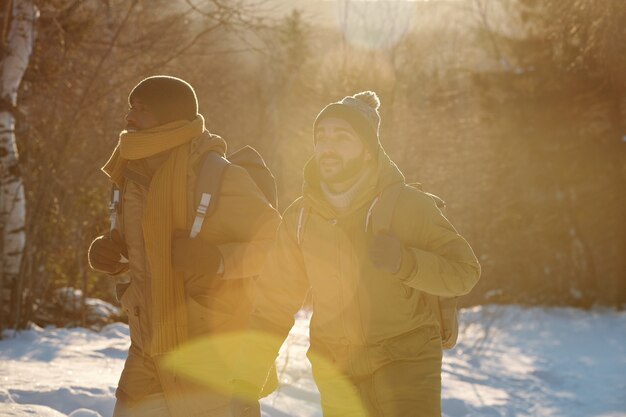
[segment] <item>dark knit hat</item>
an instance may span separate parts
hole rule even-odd
[[[162,124],[178,120],[187,120],[192,121],[197,117],[198,109],[197,97],[192,86],[182,79],[170,76],[159,75],[146,78],[137,84],[131,92],[128,98],[129,103],[136,98],[140,99],[154,114],[158,121]]]
[[[351,96],[344,97],[341,101],[329,104],[319,113],[314,122],[314,131],[320,121],[326,118],[339,118],[348,122],[360,137],[375,155],[379,147],[379,134],[380,116],[378,110],[380,106],[380,100],[375,92],[371,91],[364,91]]]

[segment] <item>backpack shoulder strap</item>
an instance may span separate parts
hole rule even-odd
[[[401,192],[404,187],[404,183],[397,183],[386,188],[375,198],[370,207],[366,220],[366,231],[371,221],[372,230],[375,235],[379,233],[389,232],[390,231],[396,205]]]
[[[112,231],[118,227],[118,216],[120,204],[121,196],[121,190],[117,185],[113,184],[111,190],[111,194],[110,201],[108,209],[109,209],[110,229]]]
[[[298,211],[297,217],[296,230],[295,228],[296,236],[296,240],[299,247],[302,243],[305,229],[309,214],[310,208],[305,204],[301,204],[301,205]]]
[[[230,163],[227,159],[215,152],[209,151],[204,158],[198,174],[195,193],[197,206],[196,215],[190,233],[190,238],[195,238],[199,233],[202,227],[205,217],[211,216],[216,206],[221,186],[223,173]]]

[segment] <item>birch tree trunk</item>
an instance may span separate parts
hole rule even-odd
[[[2,293],[0,312],[0,328],[5,322],[12,326],[17,324],[21,304],[22,284],[17,282],[25,241],[25,199],[23,182],[20,173],[20,168],[15,135],[15,113],[17,106],[17,93],[24,74],[28,66],[33,46],[35,23],[38,13],[32,0],[14,0],[7,3],[5,22],[9,22],[10,27],[4,45],[4,51],[0,65],[1,70],[0,91],[0,231],[1,235],[0,242],[1,247],[0,282]],[[6,308],[7,304],[11,305],[8,320],[1,316],[7,313]],[[8,303],[5,294],[5,287],[11,288]]]

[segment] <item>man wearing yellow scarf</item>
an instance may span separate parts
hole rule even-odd
[[[245,327],[251,308],[250,285],[259,272],[280,218],[246,171],[237,165],[229,165],[223,176],[218,204],[213,214],[206,219],[198,236],[194,238],[189,237],[197,203],[195,194],[198,171],[208,151],[225,155],[225,140],[206,131],[203,117],[199,114],[195,92],[188,83],[175,77],[155,76],[141,81],[130,93],[126,129],[121,132],[118,143],[103,171],[122,192],[115,226],[108,234],[95,238],[89,250],[91,268],[113,275],[129,272],[130,283],[118,285],[118,297],[129,318],[131,345],[116,394],[115,417],[140,416],[162,417],[191,416],[228,416],[231,357],[227,352],[209,348],[200,351],[202,356],[186,355],[182,361],[177,353],[189,344],[215,339]],[[193,369],[205,374],[210,383],[189,380],[186,370]]]

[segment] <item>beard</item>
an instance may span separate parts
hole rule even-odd
[[[331,184],[345,182],[358,176],[363,170],[366,164],[365,149],[356,157],[348,160],[344,160],[337,155],[332,154],[323,156],[318,160],[318,167],[321,180],[328,184]],[[323,165],[324,161],[332,161],[336,166],[329,168],[324,168]]]

